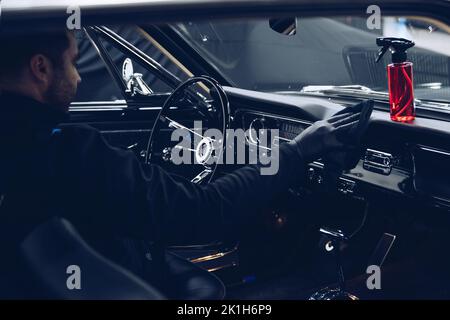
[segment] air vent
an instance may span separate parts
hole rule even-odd
[[[367,149],[365,155],[363,165],[364,169],[385,175],[389,175],[391,172],[395,161],[393,156],[389,153],[384,152],[372,149]]]

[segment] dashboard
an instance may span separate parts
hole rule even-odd
[[[407,124],[392,122],[389,118],[389,113],[382,110],[383,104],[376,101],[368,130],[363,140],[364,148],[358,165],[353,169],[342,174],[334,192],[348,197],[365,198],[386,193],[450,211],[450,121],[424,117],[417,117],[415,123]],[[358,99],[338,99],[298,96],[290,96],[224,87],[230,101],[233,128],[252,129],[256,132],[260,129],[278,129],[278,135],[273,143],[286,143],[304,130],[315,121],[325,119],[349,105],[359,103]],[[116,126],[113,131],[99,127],[113,145],[120,145],[135,151],[138,156],[144,153],[153,114],[149,114],[149,123],[144,123],[145,131],[139,123],[132,127],[128,126],[126,130],[119,130]],[[323,169],[324,163],[319,159],[308,165],[305,185],[307,189],[313,192],[325,191]],[[255,143],[260,138],[256,135],[249,135],[246,144]]]
[[[348,197],[363,198],[368,198],[375,193],[390,193],[394,195],[424,202],[429,205],[450,211],[450,131],[436,130],[437,125],[427,129],[422,128],[422,124],[433,123],[430,119],[419,120],[417,124],[411,125],[393,123],[386,119],[386,113],[381,111],[374,111],[368,131],[363,140],[363,151],[359,162],[355,168],[342,173],[336,186],[334,192]],[[259,129],[278,129],[278,135],[274,138],[273,143],[286,143],[299,134],[315,121],[309,120],[307,116],[297,117],[290,117],[283,114],[263,111],[242,106],[235,111],[235,122],[245,130],[249,132],[247,143],[257,143],[259,138],[257,133]],[[308,165],[305,186],[312,191],[329,191],[324,184],[324,162],[319,159]]]

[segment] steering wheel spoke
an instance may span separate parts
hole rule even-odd
[[[182,129],[187,131],[202,138],[203,140],[204,136],[197,132],[183,125],[176,121],[171,119],[166,116],[167,117],[163,117],[169,122],[168,127],[171,128],[178,129]]]
[[[200,184],[213,173],[213,170],[209,168],[205,168],[204,170],[199,173],[196,177],[195,177],[190,181],[196,184]]]

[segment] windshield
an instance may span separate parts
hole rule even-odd
[[[450,63],[450,35],[447,31],[449,26],[431,22],[421,18],[391,17],[382,17],[378,28],[370,26],[366,17],[347,16],[331,18],[296,18],[296,29],[293,35],[282,34],[271,29],[268,19],[223,21],[217,22],[193,22],[178,24],[174,28],[208,61],[213,65],[233,84],[241,88],[263,91],[300,91],[304,86],[313,85],[361,85],[377,91],[387,92],[386,64],[391,63],[391,55],[387,53],[379,63],[375,63],[377,52],[376,38],[382,36],[407,38],[415,42],[416,46],[408,51],[408,60],[414,63],[414,82],[416,99],[450,101],[449,77]]]

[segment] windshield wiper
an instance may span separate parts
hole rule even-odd
[[[300,92],[310,94],[329,94],[337,96],[347,96],[376,99],[384,101],[389,101],[389,95],[387,92],[377,91],[371,89],[365,86],[359,85],[331,86],[333,85],[310,85],[302,88]],[[422,104],[422,100],[415,99],[415,105],[418,106]]]
[[[374,93],[387,94],[383,92],[378,92],[371,89],[365,86],[359,85],[345,85],[341,86],[327,85],[307,85],[309,86],[304,86],[301,90],[301,92],[352,92],[350,93],[357,92]]]

